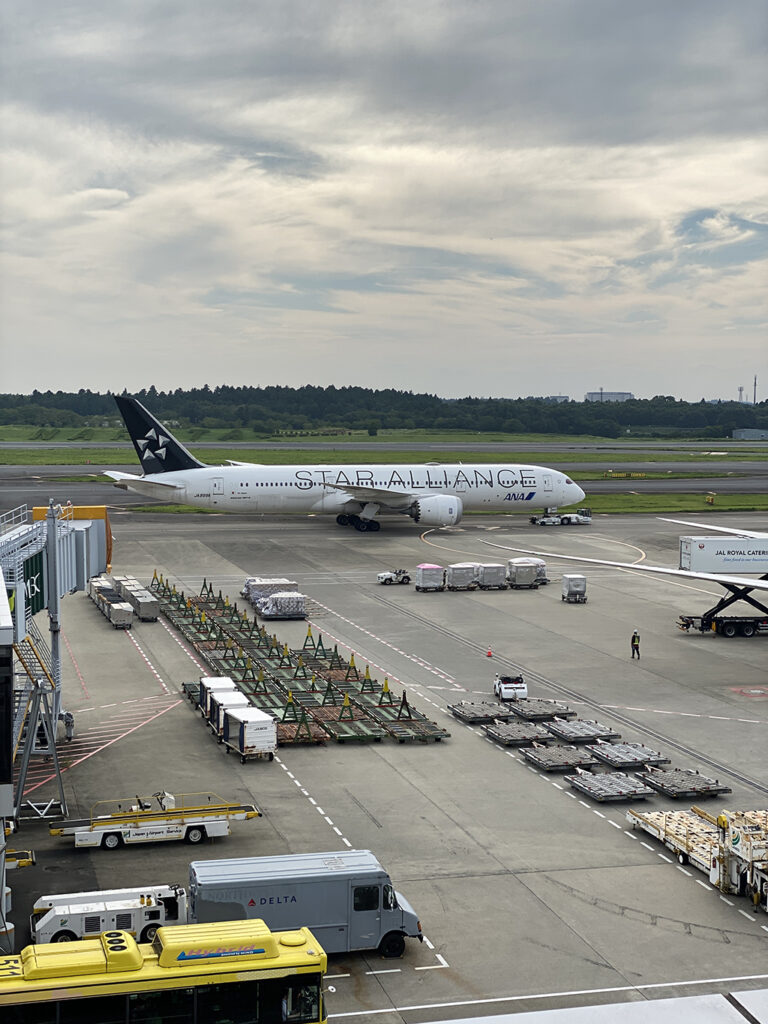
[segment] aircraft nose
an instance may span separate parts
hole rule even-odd
[[[586,497],[585,493],[581,487],[566,476],[565,481],[565,505],[576,504],[583,501]]]

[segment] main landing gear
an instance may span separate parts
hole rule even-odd
[[[336,518],[337,524],[341,526],[353,526],[358,532],[379,532],[381,525],[376,519],[365,520],[354,514],[339,514]]]

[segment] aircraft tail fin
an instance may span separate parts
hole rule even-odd
[[[157,474],[204,467],[205,464],[196,459],[138,400],[130,396],[116,396],[115,400],[126,426],[140,461],[144,474]]]

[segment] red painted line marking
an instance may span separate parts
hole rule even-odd
[[[160,684],[161,687],[166,694],[170,694],[169,690],[162,678],[141,647],[132,634],[131,630],[124,630],[125,634],[134,646]]]
[[[90,699],[90,695],[87,686],[79,668],[78,663],[72,651],[70,644],[66,635],[62,630],[61,634],[81,685],[83,691],[86,697]]]
[[[60,766],[62,773],[68,771],[111,746],[115,743],[155,720],[182,703],[182,700],[176,700],[167,707],[160,710],[142,722],[123,732],[66,766]],[[25,796],[41,786],[55,779],[55,774],[49,773],[44,779],[25,789]],[[60,757],[64,752],[59,748]]]

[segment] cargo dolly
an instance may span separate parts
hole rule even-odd
[[[670,759],[646,746],[638,743],[609,743],[599,742],[593,745],[588,745],[587,749],[601,762],[613,768],[620,769],[640,768],[649,765],[670,764]]]
[[[553,740],[552,736],[547,732],[545,727],[536,723],[520,721],[501,722],[497,721],[482,726],[489,739],[504,746],[516,747],[527,746],[536,742],[544,744]]]
[[[642,799],[655,795],[655,791],[639,779],[633,776],[619,772],[595,774],[577,768],[577,773],[573,775],[567,775],[563,778],[576,790],[598,802],[619,801],[634,799]]]
[[[468,724],[479,724],[491,722],[495,720],[502,721],[508,721],[515,718],[515,712],[507,705],[503,705],[493,702],[484,702],[461,701],[453,705],[448,705],[448,709],[457,719]]]
[[[582,747],[564,746],[557,746],[545,747],[538,744],[522,749],[524,758],[542,770],[547,772],[573,770],[593,766],[598,763],[594,756]]]
[[[549,721],[557,718],[566,719],[576,717],[576,713],[563,703],[553,700],[548,700],[537,698],[521,698],[515,701],[509,702],[509,708],[515,715],[528,721]]]
[[[595,720],[588,720],[576,719],[572,721],[565,721],[557,718],[547,723],[545,727],[552,735],[565,742],[572,743],[588,742],[598,740],[612,740],[620,738],[620,734],[614,731],[612,727],[603,724]]]
[[[676,799],[713,796],[732,792],[731,788],[701,774],[697,771],[679,768],[664,770],[649,765],[646,771],[641,774],[637,773],[642,780],[660,793]]]

